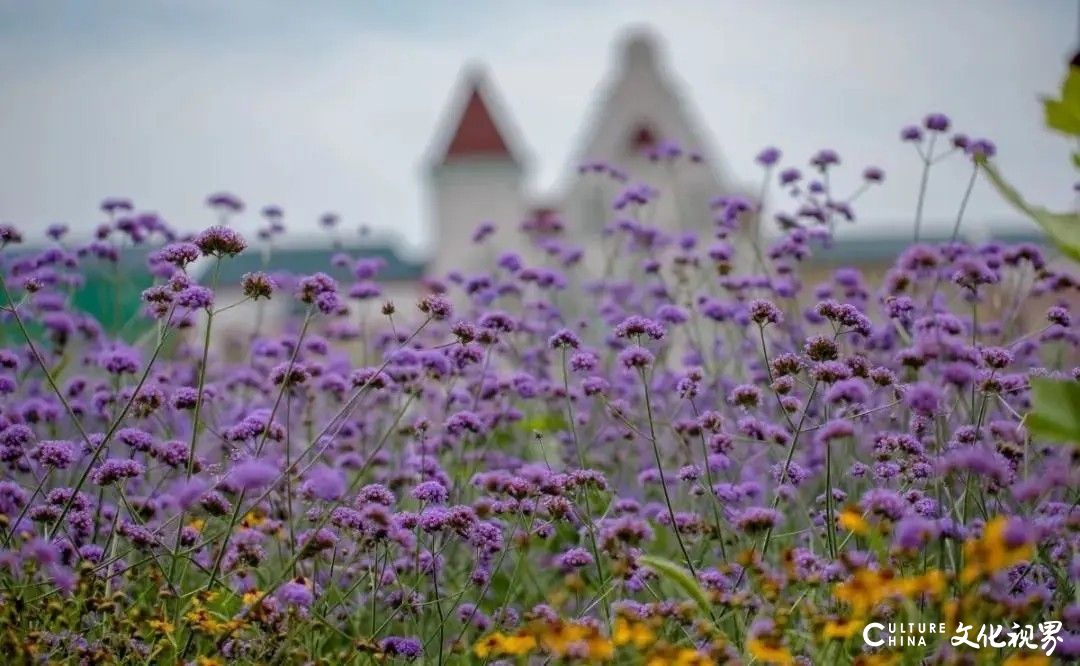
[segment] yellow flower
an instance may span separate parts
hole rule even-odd
[[[148,625],[152,630],[170,635],[174,630],[174,625],[168,621],[162,620],[148,620]]]
[[[493,656],[519,656],[526,655],[537,647],[537,641],[533,636],[522,633],[511,635],[507,635],[500,632],[495,632],[479,640],[474,644],[473,650],[477,657],[484,659]]]
[[[709,666],[711,661],[708,657],[693,649],[689,648],[683,648],[676,654],[675,664],[678,666]]]
[[[771,643],[759,638],[753,638],[748,642],[747,647],[749,654],[757,660],[767,664],[773,664],[779,666],[789,666],[794,663],[792,655],[783,645]]]
[[[265,522],[265,517],[258,510],[252,510],[247,513],[240,522],[240,525],[245,528],[254,528]]]
[[[822,637],[826,640],[835,640],[833,639],[845,640],[858,633],[861,628],[861,623],[851,618],[843,618],[841,619],[833,619],[826,622],[822,630]]]
[[[898,594],[909,597],[924,596],[940,596],[947,586],[947,580],[944,574],[938,570],[929,570],[924,574],[896,580],[895,587]]]
[[[861,536],[866,535],[869,531],[869,525],[858,511],[850,506],[841,511],[838,517],[838,522],[841,528]]]
[[[646,623],[638,621],[629,621],[622,617],[618,617],[615,622],[612,634],[613,641],[616,646],[633,645],[635,648],[640,649],[652,643],[656,636]]]
[[[997,516],[986,525],[981,537],[967,540],[964,545],[964,567],[961,573],[961,582],[967,584],[1006,568],[1030,559],[1034,553],[1034,546],[1025,539],[1019,543],[1012,543],[1007,534],[1009,520],[1003,516]]]
[[[249,606],[253,604],[261,597],[262,593],[256,589],[252,590],[244,593],[241,598],[243,606]]]
[[[473,651],[476,656],[482,659],[487,659],[494,654],[500,654],[504,638],[504,634],[497,632],[479,638],[473,645]]]
[[[615,647],[612,641],[599,634],[597,634],[586,640],[587,654],[587,658],[591,661],[609,661],[614,655]]]
[[[197,532],[201,533],[203,528],[205,525],[205,521],[202,519],[194,519],[188,523],[188,527],[192,528]]]
[[[853,618],[864,618],[877,604],[894,597],[940,596],[944,591],[947,583],[945,575],[937,570],[929,570],[925,574],[904,578],[896,578],[889,570],[877,571],[869,569],[858,569],[851,578],[834,586],[834,595],[836,599],[847,604],[851,609]]]
[[[524,634],[516,634],[505,638],[503,645],[503,650],[505,654],[512,656],[519,656],[527,654],[537,648],[537,640],[532,636]]]
[[[220,659],[202,656],[198,656],[196,660],[197,666],[224,666],[224,663]]]
[[[863,617],[881,601],[891,595],[893,587],[891,575],[887,575],[875,570],[867,569],[858,569],[850,579],[834,585],[834,595],[836,599],[847,604],[851,608],[853,617]]]

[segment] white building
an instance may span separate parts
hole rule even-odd
[[[665,63],[656,41],[646,32],[629,35],[620,46],[611,76],[603,83],[581,146],[575,150],[566,168],[567,180],[556,192],[538,194],[529,190],[529,167],[523,145],[500,103],[492,83],[480,69],[471,69],[463,76],[443,127],[438,132],[429,157],[430,227],[433,251],[427,273],[436,278],[453,269],[468,270],[490,265],[493,248],[472,243],[472,236],[482,222],[492,222],[498,230],[494,248],[526,252],[527,240],[519,231],[523,221],[541,215],[557,215],[573,240],[591,252],[598,252],[602,229],[617,216],[611,205],[622,190],[631,184],[648,183],[660,192],[647,211],[648,222],[669,231],[707,229],[711,222],[708,201],[736,189],[716,155],[709,154],[706,137]],[[581,165],[603,163],[622,169],[626,177],[625,183],[591,171],[579,174]],[[656,156],[672,143],[687,151],[674,163]]]

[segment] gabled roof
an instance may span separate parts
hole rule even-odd
[[[489,111],[478,88],[474,87],[471,91],[459,124],[446,151],[445,160],[450,160],[458,157],[479,155],[510,157],[510,152]]]
[[[612,161],[624,168],[630,168],[626,160],[658,141],[673,140],[681,144],[683,148],[703,154],[706,166],[722,190],[730,192],[740,189],[719,156],[709,149],[711,142],[690,101],[682,94],[680,83],[666,65],[660,40],[647,29],[635,29],[625,35],[617,52],[615,66],[604,83],[591,111],[564,173],[572,182],[581,162],[593,160]]]
[[[433,166],[439,166],[461,160],[478,159],[508,161],[520,166],[521,162],[514,147],[512,135],[487,82],[487,78],[481,69],[473,67],[466,72],[451,105],[451,110],[446,116],[454,121],[444,126],[442,147],[434,154]]]

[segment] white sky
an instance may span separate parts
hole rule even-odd
[[[996,141],[1001,169],[1032,199],[1059,208],[1074,204],[1068,141],[1043,130],[1038,95],[1055,91],[1077,41],[1077,3],[1047,0],[739,2],[327,2],[305,3],[265,0],[162,2],[0,2],[0,219],[28,229],[61,220],[86,230],[100,219],[96,204],[107,195],[126,196],[188,230],[214,221],[201,202],[210,191],[231,190],[249,203],[244,223],[251,229],[261,205],[280,204],[292,229],[311,229],[320,212],[337,210],[350,232],[364,222],[422,249],[425,221],[421,166],[463,65],[483,61],[534,160],[534,187],[543,193],[563,174],[593,104],[595,88],[610,69],[617,35],[628,26],[647,24],[666,40],[667,59],[710,137],[711,147],[743,181],[757,182],[753,157],[764,144],[782,147],[786,162],[801,166],[818,147],[833,147],[841,153],[852,185],[866,163],[886,168],[887,183],[865,197],[858,210],[867,228],[910,221],[920,168],[913,150],[897,141],[898,129],[933,109],[950,114],[957,129]],[[954,216],[969,167],[958,160],[943,166],[932,179],[926,218],[944,222]],[[967,219],[1009,222],[1018,218],[984,183],[976,188]]]

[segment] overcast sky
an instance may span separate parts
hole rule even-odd
[[[249,204],[248,229],[262,204],[280,204],[293,228],[311,225],[322,211],[337,210],[350,231],[365,222],[376,229],[398,231],[414,247],[424,245],[423,159],[465,63],[484,62],[534,161],[533,188],[542,193],[557,185],[582,134],[598,85],[611,69],[616,38],[627,26],[650,25],[666,42],[666,57],[708,133],[710,147],[740,179],[755,182],[754,154],[765,144],[783,148],[785,161],[802,167],[813,150],[830,146],[842,153],[852,184],[864,164],[878,164],[888,171],[884,187],[866,196],[858,210],[868,225],[910,220],[920,169],[911,147],[898,143],[898,129],[930,110],[947,112],[958,129],[996,141],[1002,170],[1031,198],[1058,208],[1073,205],[1069,143],[1043,130],[1038,95],[1055,90],[1077,41],[1077,2],[1051,0],[764,2],[286,2],[278,0],[34,2],[0,0],[0,219],[28,228],[60,220],[85,229],[101,219],[96,205],[104,196],[125,196],[188,230],[213,221],[202,202],[209,192],[232,190]],[[944,164],[932,179],[927,218],[954,218],[969,167],[959,161]],[[1006,221],[1018,218],[983,184],[968,207],[972,218]]]

